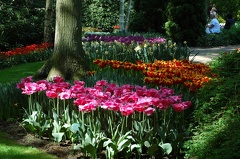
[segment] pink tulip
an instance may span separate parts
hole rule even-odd
[[[128,104],[125,105],[121,107],[120,106],[120,111],[123,116],[128,116],[134,113],[134,111],[132,105]]]
[[[116,112],[120,110],[120,105],[122,104],[112,101],[107,101],[103,103],[102,104],[101,108],[115,111]]]
[[[53,82],[55,83],[64,82],[64,79],[61,77],[54,77]]]
[[[87,103],[83,105],[78,105],[78,108],[80,112],[89,112],[95,110],[96,110],[97,102],[93,100],[92,101]]]
[[[147,116],[148,116],[152,115],[155,111],[155,109],[151,107],[149,107],[145,109],[144,112]]]
[[[58,97],[58,93],[56,93],[56,92],[51,90],[47,90],[46,92],[46,96],[49,98],[57,98]]]
[[[71,99],[71,91],[69,90],[62,92],[57,96],[59,96],[61,100]]]
[[[24,88],[22,88],[23,92],[22,90],[22,94],[25,94],[30,95],[39,91],[39,87],[38,84],[37,84],[33,82],[28,82],[24,83]]]

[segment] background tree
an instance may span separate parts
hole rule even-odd
[[[124,21],[125,17],[125,13],[124,15],[125,7],[125,0],[120,0],[120,12],[119,21],[120,31],[124,31],[125,29],[124,25],[125,27],[125,19]]]
[[[113,26],[119,24],[119,12],[120,4],[118,0],[116,3],[116,0],[87,0],[83,1],[83,9],[82,13],[84,18],[82,19],[82,23],[84,27],[92,27],[100,29],[105,32],[109,32],[113,31]]]
[[[44,9],[45,2],[41,0],[1,0],[0,3],[0,51],[5,51],[19,46],[32,44],[37,43],[41,43],[43,40],[43,31],[44,11],[43,7]]]
[[[227,14],[230,13],[232,14],[234,19],[239,20],[240,20],[240,1],[238,0],[230,0],[226,1],[222,0],[210,0],[210,4],[215,4],[219,15],[223,18],[225,19]]]
[[[149,1],[143,0],[133,0],[134,4],[133,2],[134,13],[130,21],[129,30],[133,31],[134,32],[146,32],[150,31],[154,32],[165,33],[164,26],[165,21],[166,23],[166,15],[165,13],[166,9],[167,1],[161,0],[147,0]]]
[[[132,0],[129,0],[128,5],[126,17],[125,27],[125,31],[127,31],[129,26],[130,15],[132,6]]]
[[[56,0],[56,22],[55,33],[54,48],[53,55],[35,75],[34,78],[43,78],[52,79],[57,76],[62,77],[67,80],[76,80],[81,79],[85,75],[86,65],[83,58],[84,54],[82,46],[82,32],[81,13],[82,1],[76,0]]]
[[[53,28],[52,26],[53,22],[53,4],[54,4],[53,0],[46,0],[45,15],[44,31],[44,42],[51,43],[53,43],[53,36],[52,38]]]
[[[169,37],[174,41],[178,43],[182,43],[187,40],[188,45],[191,46],[195,46],[197,43],[197,38],[202,35],[205,34],[205,26],[207,22],[206,0],[170,0],[167,7],[167,14],[168,20],[166,24],[165,25],[166,32]]]

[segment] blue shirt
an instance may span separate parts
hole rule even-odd
[[[213,18],[210,23],[210,25],[214,25],[213,26],[212,28],[209,28],[210,33],[220,33],[220,26],[219,21],[215,18]]]

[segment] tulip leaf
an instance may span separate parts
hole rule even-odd
[[[172,151],[172,147],[170,143],[165,143],[163,144],[159,144],[159,146],[163,149],[166,154],[170,154]]]
[[[54,136],[54,141],[60,142],[61,141],[64,134],[63,132],[59,132],[57,133],[52,133],[53,138]]]

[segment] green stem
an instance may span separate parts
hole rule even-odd
[[[57,98],[57,112],[58,118],[60,118],[59,107],[59,98]]]
[[[121,132],[120,130],[121,134],[123,134],[124,124],[125,117],[123,115],[123,118],[121,119],[123,119],[121,127]]]

